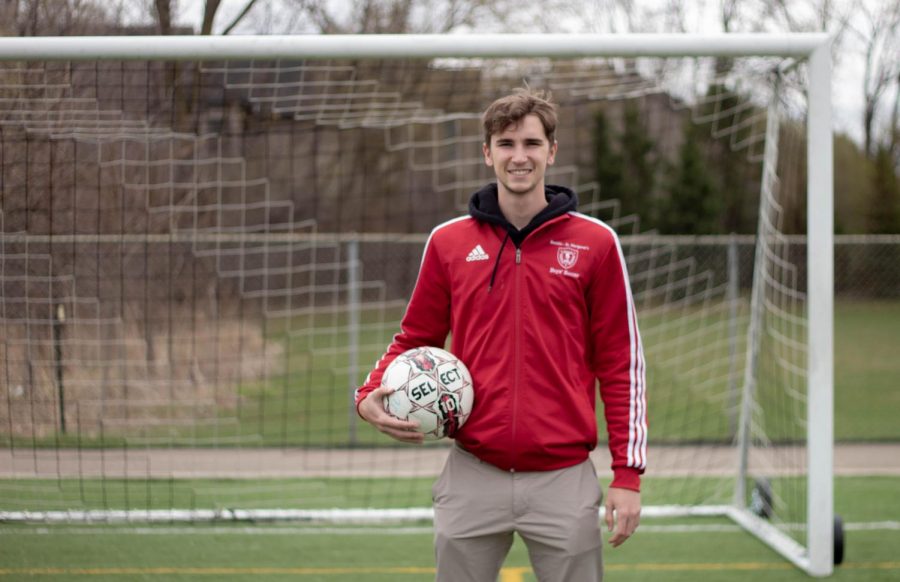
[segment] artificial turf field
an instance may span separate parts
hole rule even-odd
[[[430,524],[337,527],[306,524],[240,524],[182,525],[0,525],[0,580],[170,580],[174,581],[227,580],[366,581],[421,581],[434,579]],[[619,549],[606,549],[607,580],[695,581],[701,578],[724,582],[763,579],[769,582],[804,580],[809,578],[750,535],[723,519],[645,520],[635,536]],[[839,477],[835,481],[836,510],[847,522],[845,563],[837,569],[833,579],[849,581],[900,581],[900,505],[896,501],[900,486],[900,477]],[[533,581],[524,546],[518,539],[506,561],[500,582]]]

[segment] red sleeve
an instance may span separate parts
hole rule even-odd
[[[611,486],[640,491],[640,477],[646,467],[646,408],[644,358],[633,300],[623,255],[615,234],[610,232],[613,238],[610,248],[594,273],[590,289],[590,329],[592,341],[592,362],[593,370],[600,383],[600,393],[604,406],[614,478]]]
[[[356,390],[355,403],[358,409],[360,402],[371,392],[379,387],[385,369],[397,356],[410,349],[423,346],[443,347],[450,328],[450,296],[448,280],[433,240],[435,234],[433,231],[426,244],[418,277],[412,295],[401,323],[400,332],[395,335],[385,354],[379,359],[361,387]]]

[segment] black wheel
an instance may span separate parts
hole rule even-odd
[[[833,556],[833,561],[834,565],[838,565],[842,564],[844,557],[844,549],[845,545],[844,538],[844,531],[842,518],[838,515],[834,515],[834,520]]]
[[[765,519],[769,519],[774,515],[773,502],[773,496],[771,484],[767,478],[760,478],[755,480],[753,488],[751,492],[749,509],[752,513]]]

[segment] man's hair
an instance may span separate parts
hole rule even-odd
[[[517,124],[525,117],[530,114],[534,114],[540,119],[549,142],[554,144],[556,128],[558,122],[556,106],[551,100],[551,96],[541,91],[536,91],[529,88],[518,88],[511,94],[496,100],[486,109],[482,117],[484,130],[485,144],[490,145],[491,135],[505,131],[509,126]]]

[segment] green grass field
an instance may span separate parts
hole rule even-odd
[[[306,524],[240,524],[144,526],[78,525],[55,526],[0,524],[0,579],[19,580],[323,580],[426,580],[434,578],[430,526],[329,527]],[[0,483],[0,510],[86,508],[285,507],[285,491],[292,491],[298,508],[428,506],[430,480],[392,479],[359,481],[336,479],[234,481],[89,479],[20,479]],[[275,341],[284,341],[294,367],[282,375],[242,387],[241,423],[199,426],[177,436],[187,444],[200,445],[224,437],[239,437],[244,445],[281,443],[346,446],[348,429],[346,406],[347,376],[333,369],[342,356],[310,358],[310,341],[318,346],[341,345],[342,337],[293,338],[288,344],[280,330],[270,330]],[[838,303],[835,320],[835,427],[837,441],[899,441],[900,359],[893,354],[900,343],[900,302]],[[692,581],[702,577],[726,582],[766,578],[767,582],[808,579],[757,540],[721,520],[646,520],[640,534],[623,547],[606,553],[608,580]],[[834,580],[860,581],[900,580],[900,506],[896,502],[900,478],[836,478],[836,508],[848,524],[846,564],[837,570]],[[694,376],[659,373],[650,385],[651,438],[678,435],[689,440],[722,440],[733,430],[722,405],[705,401]],[[645,505],[687,501],[673,493],[707,499],[728,488],[714,480],[648,479],[643,492]],[[123,446],[159,437],[168,426],[125,438],[114,435],[72,435],[63,439],[16,441],[15,446]],[[690,321],[644,341],[660,341],[662,358],[691,348],[690,341],[679,343],[676,338],[723,333],[722,320],[712,316],[701,327]],[[507,561],[501,582],[533,581],[523,545],[517,542]],[[363,342],[376,347],[386,340],[374,328],[364,331]],[[381,437],[363,425],[358,436],[363,443],[380,444]],[[374,347],[359,360],[370,363],[379,355]],[[721,378],[722,365],[702,373]]]
[[[739,390],[742,380],[745,340],[743,327],[736,338],[736,361],[730,370],[727,309],[713,308],[701,315],[688,309],[683,313],[647,314],[641,319],[648,362],[649,422],[655,442],[728,442],[735,433],[737,394],[727,395],[730,373],[735,379],[734,390]],[[900,360],[889,353],[900,341],[900,302],[843,302],[835,306],[835,434],[838,441],[900,440],[900,426],[892,411],[900,409]],[[342,345],[346,338],[334,335],[286,339],[276,333],[290,354],[291,371],[286,375],[242,387],[246,402],[244,415],[252,420],[236,428],[266,444],[305,444],[340,446],[348,441],[348,416],[344,403],[350,382],[346,374],[339,371],[344,362],[343,355],[313,358],[310,350]],[[804,438],[793,404],[766,378],[781,378],[784,370],[772,364],[779,358],[799,367],[805,367],[805,352],[769,354],[775,348],[764,341],[758,395],[763,409],[783,412],[766,417],[768,436],[775,440],[795,440]],[[379,358],[395,329],[380,332],[376,326],[363,330],[361,342],[372,347],[359,356],[365,367]],[[387,438],[374,432],[363,433],[364,442],[373,444],[390,442]],[[597,417],[603,427],[602,410]],[[399,313],[378,316],[399,317]]]
[[[738,398],[726,395],[729,373],[737,377],[736,390],[741,386],[745,345],[744,328],[739,328],[736,346],[738,356],[733,370],[729,370],[729,334],[726,308],[717,306],[700,315],[688,309],[681,313],[668,313],[662,326],[661,316],[651,312],[641,317],[648,363],[649,422],[656,442],[719,442],[731,440],[735,429],[733,408]],[[900,301],[841,301],[835,307],[835,436],[838,441],[900,440],[900,426],[892,411],[900,409],[900,359],[891,356],[894,346],[900,345]],[[281,337],[293,363],[289,374],[244,387],[247,415],[259,421],[242,424],[242,430],[258,430],[257,437],[268,444],[303,443],[336,446],[347,442],[348,418],[344,404],[350,382],[346,374],[338,371],[344,364],[344,355],[313,358],[309,349],[343,345],[346,337],[335,335],[286,340],[276,332],[273,337]],[[764,409],[786,411],[783,416],[769,415],[767,434],[775,440],[795,440],[804,436],[782,391],[772,391],[766,378],[783,376],[783,369],[770,364],[780,358],[800,367],[805,366],[805,352],[771,354],[766,351],[776,349],[764,341],[758,396]],[[396,329],[381,330],[374,326],[363,330],[361,342],[372,347],[360,355],[363,368],[378,359]],[[390,442],[377,433],[364,436],[371,443]],[[400,318],[398,313],[378,313],[378,318]]]
[[[421,581],[434,579],[430,524],[337,527],[308,524],[243,524],[147,525],[0,525],[0,578],[12,580],[160,580],[183,581],[212,580],[296,580],[301,582],[374,581]],[[693,581],[702,577],[729,582],[764,579],[768,582],[799,581],[809,578],[758,541],[723,519],[644,520],[636,536],[619,549],[606,549],[607,580],[648,581]],[[845,564],[837,569],[833,580],[858,582],[900,580],[900,507],[895,502],[900,478],[836,478],[836,510],[847,522]],[[523,543],[517,541],[505,564],[500,582],[533,581]],[[654,497],[652,480],[645,487],[647,499]]]
[[[271,342],[280,343],[284,349],[283,364],[263,380],[241,384],[236,405],[214,412],[197,412],[205,422],[187,424],[179,417],[141,427],[131,426],[127,435],[110,430],[100,434],[96,430],[75,428],[66,435],[15,438],[16,446],[122,447],[162,442],[176,446],[216,446],[225,439],[248,446],[346,446],[350,443],[349,378],[346,368],[346,353],[339,350],[347,342],[342,315],[324,315],[271,325],[266,331]],[[648,364],[649,421],[654,442],[728,442],[735,432],[738,391],[741,387],[745,344],[742,330],[736,336],[734,367],[729,359],[730,341],[726,309],[718,306],[700,315],[690,310],[662,315],[649,312],[641,319]],[[894,357],[895,346],[900,345],[900,302],[896,301],[837,302],[835,313],[835,436],[838,441],[900,440],[900,427],[893,411],[900,409],[900,358]],[[778,377],[784,371],[771,363],[779,359],[795,366],[804,366],[805,352],[769,354],[772,347],[764,342],[758,394],[763,409],[784,413],[767,415],[767,435],[777,441],[803,439],[801,423],[797,423],[795,404],[785,398],[783,390],[773,390],[766,377]],[[396,330],[394,323],[387,327],[382,322],[399,319],[400,311],[396,309],[364,313],[360,343],[366,347],[359,356],[361,380]],[[389,439],[363,425],[357,436],[357,444],[389,444]],[[161,401],[158,413],[164,418],[173,411],[171,405]],[[0,434],[0,445],[10,442],[9,434]],[[284,327],[300,331],[286,334]]]

